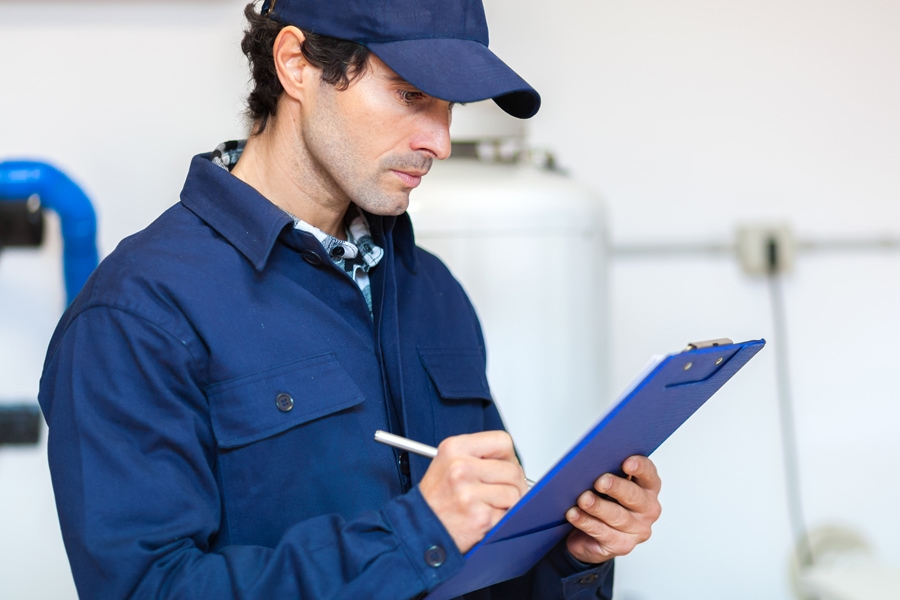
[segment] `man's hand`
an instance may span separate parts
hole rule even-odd
[[[490,431],[447,438],[438,447],[438,453],[418,486],[423,497],[453,538],[461,552],[465,552],[481,540],[486,533],[527,490],[524,472],[518,463],[510,436],[504,431]]]
[[[646,457],[632,456],[623,463],[622,471],[630,478],[619,477],[605,473],[594,482],[594,490],[612,499],[612,501],[599,496],[592,490],[586,490],[577,500],[577,505],[566,512],[566,519],[577,528],[568,536],[567,547],[571,555],[578,560],[587,563],[600,563],[615,557],[628,554],[639,544],[650,538],[652,525],[660,517],[661,509],[658,499],[661,483],[655,465]]]

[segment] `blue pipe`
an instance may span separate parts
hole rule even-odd
[[[96,243],[96,216],[91,202],[82,190],[61,171],[46,163],[31,161],[0,161],[0,200],[26,199],[35,194],[40,198],[42,206],[50,209],[57,213],[60,219],[63,241],[63,254],[64,276],[68,303],[72,302],[98,263],[98,253]]]

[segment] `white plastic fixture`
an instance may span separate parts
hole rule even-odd
[[[771,272],[780,273],[790,271],[793,265],[796,243],[790,226],[784,223],[764,224],[742,224],[737,231],[737,253],[744,272],[750,275],[765,275]]]

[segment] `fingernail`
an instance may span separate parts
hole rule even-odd
[[[589,491],[584,492],[579,500],[579,504],[586,508],[590,507],[594,504],[595,500],[594,492]]]
[[[605,491],[609,489],[611,485],[611,479],[609,475],[605,475],[600,478],[598,485],[600,491]]]
[[[577,519],[578,515],[578,513],[577,509],[573,507],[569,509],[566,513],[566,519],[571,522],[573,522]]]

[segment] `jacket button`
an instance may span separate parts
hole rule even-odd
[[[428,565],[435,568],[439,567],[444,563],[446,556],[444,549],[436,545],[431,545],[425,552],[425,560]]]
[[[400,453],[398,461],[399,468],[401,473],[406,476],[409,476],[411,471],[410,470],[409,457],[408,453],[404,451]]]
[[[289,394],[285,393],[279,393],[276,397],[275,402],[278,409],[283,412],[288,412],[293,409],[294,404],[294,400]]]
[[[322,258],[315,252],[311,250],[302,250],[300,253],[304,260],[310,264],[316,266],[322,265]]]
[[[579,579],[578,583],[582,585],[586,585],[595,583],[599,577],[597,573],[591,573]]]

